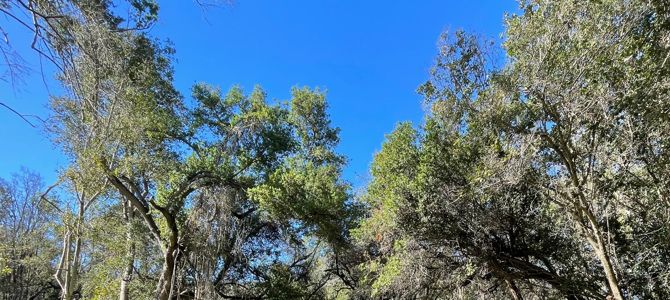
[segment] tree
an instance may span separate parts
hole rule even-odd
[[[54,107],[57,114],[55,130],[66,149],[80,166],[91,174],[102,174],[122,197],[138,212],[163,255],[163,265],[157,285],[157,297],[165,299],[176,293],[176,274],[179,263],[185,252],[189,237],[184,235],[184,218],[188,216],[188,204],[198,192],[206,188],[232,189],[243,195],[255,193],[255,203],[239,204],[250,209],[257,204],[269,211],[284,228],[296,239],[312,232],[334,242],[343,229],[339,227],[346,212],[347,186],[337,181],[343,159],[331,153],[337,139],[335,130],[328,126],[324,97],[317,92],[295,89],[292,109],[266,103],[264,92],[259,89],[246,98],[239,89],[234,89],[223,99],[213,89],[200,85],[194,87],[195,108],[187,111],[182,104],[181,99],[171,87],[169,65],[155,45],[144,37],[120,36],[117,42],[128,47],[129,55],[122,56],[101,52],[101,59],[84,65],[77,71],[94,84],[84,86],[79,97],[54,99]],[[272,207],[267,194],[260,194],[265,188],[296,189],[297,180],[312,180],[309,190],[298,190],[282,197],[305,197],[294,208]],[[310,178],[278,177],[295,175],[293,168],[305,168],[314,176]],[[336,214],[325,220],[309,219],[311,213]],[[293,229],[295,220],[305,222],[304,229]]]
[[[201,247],[193,247],[197,260],[220,268],[199,270],[195,268],[193,272],[205,271],[213,280],[204,284],[211,286],[221,297],[243,293],[249,297],[267,297],[279,292],[274,282],[283,286],[296,280],[309,281],[309,264],[317,250],[308,251],[301,240],[313,234],[333,244],[337,243],[337,236],[346,230],[343,224],[349,215],[349,209],[346,202],[348,186],[338,181],[343,158],[334,154],[333,149],[337,142],[337,130],[330,127],[326,112],[325,97],[321,92],[294,88],[290,106],[267,104],[264,93],[258,88],[248,96],[243,95],[240,89],[234,88],[223,98],[217,90],[204,85],[194,87],[194,97],[200,105],[192,112],[195,128],[207,128],[208,136],[201,136],[201,143],[188,143],[196,146],[196,153],[206,150],[218,155],[215,161],[223,161],[229,175],[197,195],[197,210],[189,214],[194,222],[209,215],[208,226],[214,226],[217,233],[203,241]],[[206,249],[218,249],[208,260],[197,254]],[[281,256],[293,257],[294,261],[286,265],[281,260]],[[308,290],[302,292],[295,290],[292,297],[298,297],[299,293],[317,292]],[[258,283],[246,282],[251,278],[257,278]],[[246,293],[238,288],[248,284]],[[317,214],[323,217],[319,220],[311,219]],[[193,243],[201,238],[193,234]],[[308,171],[302,168],[313,168]]]
[[[603,269],[611,295],[617,300],[635,294],[634,288],[627,286],[630,267],[622,260],[628,255],[622,247],[636,239],[620,227],[625,216],[638,215],[644,210],[656,213],[667,210],[667,201],[649,194],[650,189],[659,191],[655,165],[664,163],[667,154],[662,145],[666,144],[666,118],[649,111],[649,103],[658,103],[659,107],[653,108],[663,110],[667,102],[667,80],[663,76],[669,67],[663,62],[669,50],[663,40],[667,33],[667,8],[659,2],[626,1],[592,2],[561,2],[530,1],[521,3],[525,14],[508,20],[509,39],[505,45],[513,61],[509,67],[518,103],[523,105],[533,125],[527,127],[527,134],[538,136],[538,162],[548,166],[546,192],[572,215],[575,226],[591,247]]]
[[[596,2],[546,1],[522,1],[522,15],[508,17],[505,49],[509,57],[504,67],[493,68],[474,39],[457,33],[452,43],[443,44],[430,80],[420,88],[430,108],[422,133],[407,124],[397,127],[375,159],[367,198],[373,212],[358,231],[361,243],[369,245],[368,280],[374,292],[405,296],[444,295],[444,290],[458,290],[459,281],[468,287],[479,279],[494,279],[506,285],[510,296],[517,299],[550,293],[574,299],[612,297],[665,298],[666,250],[667,224],[661,216],[667,213],[663,176],[666,164],[667,119],[656,112],[664,110],[667,102],[667,63],[667,7],[659,2],[619,1]],[[406,262],[423,258],[419,267]],[[639,268],[644,264],[649,274]],[[444,268],[458,271],[445,273]]]
[[[182,257],[186,255],[189,236],[185,235],[184,221],[188,219],[189,203],[205,188],[232,189],[245,195],[256,187],[253,205],[264,208],[275,218],[273,226],[281,225],[293,242],[313,233],[333,242],[346,230],[339,227],[346,220],[338,218],[346,213],[347,186],[338,180],[343,159],[331,152],[337,141],[336,130],[330,128],[326,118],[324,97],[320,93],[296,89],[292,108],[267,104],[263,91],[257,90],[248,97],[234,89],[226,99],[220,99],[216,92],[204,86],[194,87],[195,109],[186,109],[181,97],[172,87],[169,55],[171,51],[146,37],[129,31],[110,31],[96,23],[90,23],[81,33],[82,48],[77,51],[71,68],[63,70],[62,80],[70,95],[53,98],[52,105],[55,113],[52,131],[78,171],[98,180],[105,179],[130,206],[125,212],[136,211],[162,254],[162,267],[158,274],[156,294],[159,299],[167,299],[179,292],[177,275]],[[272,206],[263,190],[269,188],[294,188],[306,179],[311,180],[310,190],[292,191],[282,197],[300,196],[305,199],[293,209]],[[311,178],[295,178],[294,168],[302,168],[316,177]],[[333,214],[327,219],[313,219],[309,213]],[[284,272],[280,265],[262,272]],[[274,281],[273,276],[257,276],[262,281]],[[304,226],[294,226],[303,222]]]
[[[30,32],[33,37],[28,47],[38,54],[42,71],[44,70],[40,60],[44,59],[61,72],[69,71],[69,76],[77,76],[76,72],[71,72],[75,66],[75,58],[83,51],[93,51],[87,48],[85,40],[96,34],[97,38],[104,39],[103,35],[109,32],[142,31],[150,27],[157,19],[158,6],[155,1],[144,1],[132,0],[116,4],[127,8],[128,16],[120,16],[114,13],[110,1],[80,1],[58,0],[43,1],[27,0],[1,0],[0,5],[0,13]],[[22,57],[18,55],[10,41],[13,34],[0,27],[0,32],[5,38],[4,43],[0,45],[0,53],[7,69],[0,79],[11,82],[13,86],[29,71]],[[0,106],[5,107],[20,117],[30,125],[36,127],[28,118],[37,116],[26,114],[22,114],[13,109],[9,104],[0,101]]]
[[[40,198],[44,184],[42,178],[36,173],[27,169],[21,169],[20,173],[15,173],[10,180],[0,179],[0,297],[10,299],[27,299],[57,297],[58,291],[52,276],[53,268],[50,263],[57,255],[54,241],[50,238],[53,234],[50,222],[54,215],[54,209]]]
[[[508,16],[503,58],[493,43],[461,31],[443,35],[429,79],[418,88],[427,109],[424,124],[400,123],[386,139],[371,166],[372,178],[361,195],[352,195],[350,184],[341,178],[347,159],[336,151],[340,131],[331,125],[325,93],[319,89],[293,88],[287,101],[273,100],[258,86],[248,94],[236,86],[225,93],[205,83],[193,85],[190,97],[183,97],[173,84],[172,56],[175,49],[139,30],[154,22],[157,7],[153,1],[131,1],[130,28],[124,28],[110,1],[1,1],[0,9],[11,18],[19,10],[31,17],[38,51],[50,51],[65,92],[51,98],[50,134],[70,160],[60,173],[60,182],[45,189],[39,175],[23,170],[9,180],[0,180],[0,298],[228,299],[509,299],[666,299],[670,297],[669,180],[670,112],[670,5],[664,1],[521,1],[521,14]]]
[[[63,188],[68,189],[64,194],[75,197],[75,201],[66,201],[62,206],[48,199],[49,193],[56,185],[49,187],[41,196],[41,200],[50,203],[60,214],[60,230],[62,235],[61,254],[57,264],[54,276],[61,290],[61,299],[67,300],[74,299],[75,294],[81,294],[81,273],[83,269],[82,262],[84,258],[83,249],[86,237],[86,227],[91,207],[99,198],[103,198],[108,189],[105,182],[97,181],[74,169],[70,169],[63,172]]]
[[[373,290],[390,292],[400,296],[442,297],[471,294],[488,281],[493,281],[492,291],[502,284],[515,300],[531,294],[549,294],[552,288],[560,295],[573,299],[580,299],[582,295],[599,295],[598,289],[580,278],[583,273],[564,262],[580,257],[569,236],[556,230],[556,213],[547,206],[548,199],[536,190],[542,171],[532,167],[530,154],[515,145],[517,136],[503,129],[519,115],[519,107],[496,92],[497,85],[503,84],[489,64],[485,44],[461,31],[452,36],[444,35],[436,65],[431,72],[431,79],[419,88],[431,110],[421,134],[406,123],[399,125],[376,156],[372,168],[373,180],[369,186],[367,198],[373,208],[373,214],[359,230],[361,241],[370,244],[373,262],[369,267],[372,277]],[[407,280],[408,273],[418,277]]]

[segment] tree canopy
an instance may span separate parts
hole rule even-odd
[[[0,11],[34,32],[32,48],[55,64],[63,93],[51,96],[46,132],[69,160],[54,183],[45,183],[38,173],[25,169],[0,182],[0,299],[617,299],[670,299],[670,78],[670,4],[665,1],[577,1],[521,0],[519,13],[507,15],[503,45],[461,30],[441,34],[437,56],[427,81],[417,88],[426,109],[423,123],[401,122],[386,138],[370,166],[371,179],[358,194],[342,174],[348,159],[337,151],[340,130],[331,124],[326,92],[318,88],[292,87],[289,100],[271,99],[259,85],[249,92],[235,86],[226,92],[209,83],[195,83],[186,96],[174,86],[173,47],[144,31],[158,19],[158,4],[153,1],[0,1]],[[126,5],[131,14],[120,18],[115,5]],[[8,57],[8,75],[15,74]]]

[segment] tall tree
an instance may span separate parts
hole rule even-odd
[[[513,299],[522,299],[524,294],[548,294],[553,289],[560,295],[577,300],[583,295],[599,295],[598,289],[579,277],[584,275],[564,262],[580,257],[570,237],[557,230],[556,214],[547,205],[548,199],[536,190],[543,170],[532,167],[532,155],[519,146],[519,137],[504,129],[519,116],[520,108],[496,91],[498,85],[505,84],[491,68],[485,45],[474,37],[459,31],[452,36],[444,35],[436,65],[432,71],[430,80],[419,88],[431,110],[421,134],[406,123],[399,125],[376,156],[372,168],[373,179],[368,188],[367,198],[373,207],[373,214],[358,231],[361,241],[369,244],[372,263],[368,265],[374,291],[390,293],[398,296],[429,297],[464,296],[491,281],[491,291],[503,286]],[[406,259],[414,259],[410,265]],[[382,268],[377,265],[385,261]]]
[[[617,300],[634,293],[628,285],[631,267],[624,262],[625,250],[620,247],[636,238],[621,231],[621,219],[648,211],[662,214],[669,209],[659,186],[657,166],[665,164],[667,153],[664,147],[667,143],[667,118],[653,112],[667,110],[667,80],[668,66],[665,62],[668,52],[668,12],[665,4],[642,1],[572,2],[522,1],[523,15],[509,19],[507,49],[512,59],[510,69],[514,90],[532,123],[526,134],[538,136],[538,162],[547,166],[545,191],[572,215],[575,227],[589,244],[602,267],[610,293]]]
[[[471,39],[456,35],[454,42],[443,45],[430,81],[419,89],[428,101],[429,111],[423,131],[418,131],[402,124],[379,152],[372,167],[373,180],[367,190],[372,214],[358,231],[362,242],[369,244],[368,279],[373,291],[412,296],[439,295],[445,290],[459,287],[447,284],[455,280],[471,285],[478,278],[495,278],[507,287],[510,298],[532,297],[540,282],[540,295],[551,291],[569,298],[665,298],[668,269],[663,262],[667,260],[667,205],[664,181],[668,123],[665,114],[667,104],[668,10],[662,2],[624,1],[521,1],[522,14],[507,18],[506,64],[497,70],[486,64],[486,57]],[[426,262],[417,270],[407,259],[425,256]],[[440,269],[460,267],[467,268],[454,274]],[[404,278],[413,271],[417,274],[413,283]],[[486,270],[483,277],[470,270]]]

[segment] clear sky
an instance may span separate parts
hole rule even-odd
[[[504,13],[515,11],[518,4],[511,0],[452,1],[356,1],[352,0],[296,1],[269,1],[237,0],[233,6],[204,11],[192,1],[160,1],[159,22],[149,31],[153,36],[171,40],[177,51],[175,65],[176,87],[188,98],[191,85],[197,82],[207,82],[226,90],[237,83],[249,92],[257,83],[263,87],[271,99],[288,100],[293,85],[326,88],[333,125],[341,127],[341,143],[338,150],[350,159],[344,177],[357,187],[368,181],[368,167],[375,152],[380,149],[385,134],[390,132],[398,122],[408,120],[420,124],[423,114],[420,97],[414,91],[425,80],[436,53],[436,40],[444,29],[464,29],[487,37],[499,39],[502,31]],[[0,177],[6,177],[23,166],[40,172],[48,183],[55,181],[57,169],[66,165],[67,161],[38,128],[33,128],[5,109],[0,107]],[[45,65],[46,81],[41,78],[39,60],[22,45],[29,45],[29,35],[8,19],[0,18],[0,26],[10,33],[10,41],[32,70],[20,83],[0,82],[0,99],[23,113],[47,117],[48,87],[51,93],[58,93],[57,85],[53,83],[52,69]],[[3,64],[0,73],[6,71]]]

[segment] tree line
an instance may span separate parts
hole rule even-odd
[[[365,190],[356,194],[341,174],[347,158],[336,151],[339,130],[331,124],[325,92],[316,88],[294,87],[287,101],[271,101],[260,86],[248,93],[235,86],[226,92],[208,83],[195,84],[187,97],[174,87],[172,61],[175,50],[146,31],[158,18],[158,3],[146,0],[131,0],[122,3],[94,0],[0,0],[0,12],[33,32],[32,49],[55,65],[63,92],[49,99],[51,116],[43,123],[48,135],[69,160],[54,183],[45,183],[39,174],[25,168],[0,182],[0,299],[592,299],[669,299],[670,289],[670,3],[666,0],[557,1],[520,0],[518,13],[506,15],[503,45],[463,31],[445,32],[439,39],[438,52],[428,80],[417,89],[426,108],[422,124],[399,123],[374,156]],[[10,77],[20,72],[14,56],[3,55]],[[120,5],[132,12],[125,17],[118,14]],[[12,54],[8,45],[1,46],[2,54]]]

